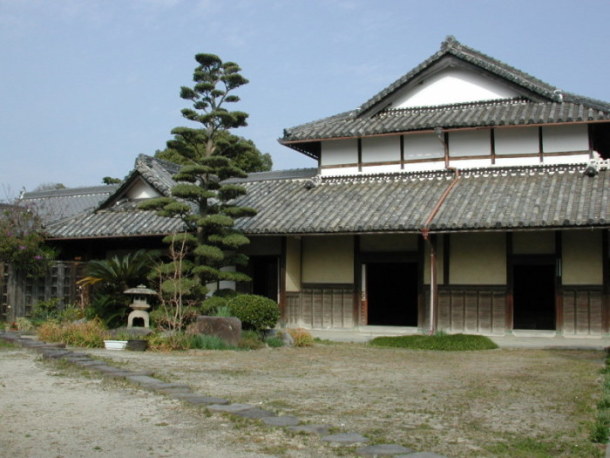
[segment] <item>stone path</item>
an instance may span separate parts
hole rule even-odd
[[[152,372],[140,371],[134,371],[115,367],[104,362],[91,358],[88,354],[65,349],[65,346],[58,344],[49,344],[32,339],[22,337],[17,333],[0,333],[0,338],[16,344],[39,352],[44,359],[56,359],[65,361],[88,370],[97,372],[104,376],[125,380],[141,388],[168,396],[194,406],[204,406],[212,412],[219,412],[246,418],[259,420],[271,427],[287,428],[289,431],[317,434],[323,442],[336,446],[353,446],[357,455],[369,457],[390,456],[416,458],[446,458],[441,455],[428,452],[417,452],[397,444],[382,444],[368,445],[369,438],[353,432],[345,432],[329,434],[330,430],[338,430],[332,425],[323,425],[303,424],[299,418],[292,416],[279,416],[273,412],[253,405],[232,403],[229,400],[193,392],[188,385],[164,382],[152,376]]]

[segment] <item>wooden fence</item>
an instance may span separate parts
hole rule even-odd
[[[81,303],[83,299],[76,282],[82,275],[85,263],[75,262],[53,262],[49,267],[45,276],[39,277],[32,277],[20,272],[16,272],[10,265],[0,263],[0,321],[13,321],[17,318],[30,316],[35,305],[42,301],[57,300],[60,306]]]

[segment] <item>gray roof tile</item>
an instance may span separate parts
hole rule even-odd
[[[118,185],[107,185],[105,186],[85,187],[24,193],[17,203],[21,206],[26,207],[36,212],[45,224],[74,216],[75,215],[95,208],[117,190]]]

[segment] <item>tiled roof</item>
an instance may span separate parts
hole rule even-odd
[[[571,228],[584,227],[610,227],[610,171],[606,160],[595,176],[586,176],[585,164],[517,167],[497,167],[459,171],[459,178],[450,170],[350,176],[314,176],[314,169],[304,169],[299,172],[283,172],[253,174],[252,179],[238,180],[248,192],[235,203],[257,209],[257,216],[238,220],[237,227],[247,234],[254,235],[418,232],[426,228],[433,232]],[[109,208],[49,225],[47,229],[52,238],[126,237],[161,235],[183,230],[180,219],[159,217],[154,212],[137,210],[137,202],[125,202]],[[437,203],[442,203],[432,219],[428,221]],[[453,187],[444,200],[442,196],[453,182]]]
[[[66,218],[95,208],[117,190],[118,185],[107,185],[103,186],[73,188],[25,193],[19,200],[19,205],[29,208],[37,213],[43,221],[43,223],[48,223]]]
[[[104,203],[98,211],[80,215],[48,225],[47,231],[52,239],[94,238],[99,237],[119,237],[152,236],[163,235],[184,230],[180,219],[159,217],[152,211],[142,211],[138,209],[138,201],[117,201],[116,196],[120,196],[123,185],[115,194]],[[156,184],[158,190],[165,190],[164,195],[170,195],[171,188],[175,183],[171,176],[178,171],[179,165],[147,156],[141,154],[136,161],[136,166],[130,177],[137,173],[143,175],[147,182]],[[257,183],[278,180],[310,178],[318,172],[316,168],[252,173],[246,180]],[[230,181],[239,182],[245,181],[239,179]]]
[[[413,232],[422,230],[431,211],[455,176],[449,171],[349,177],[322,178],[317,185],[309,180],[290,180],[273,182],[245,183],[248,193],[238,203],[256,208],[260,211],[256,216],[238,221],[238,227],[248,234],[303,234],[324,233]],[[429,225],[431,231],[507,230],[525,228],[558,228],[610,225],[610,172],[602,169],[596,177],[583,176],[584,165],[478,169],[463,172],[457,183]]]
[[[450,36],[441,46],[441,50],[371,98],[357,109],[285,130],[280,142],[314,157],[319,154],[310,147],[299,143],[326,139],[365,136],[439,128],[451,128],[598,121],[610,121],[610,104],[562,91],[521,71],[459,43]],[[473,65],[519,88],[522,96],[515,99],[504,99],[475,103],[468,103],[400,109],[385,108],[388,98],[443,59],[455,59],[468,65]]]
[[[603,121],[610,120],[610,110],[602,111],[582,104],[568,103],[534,103],[521,99],[511,100],[458,104],[424,108],[412,108],[384,111],[370,118],[359,118],[349,113],[341,117],[337,116],[300,126],[287,132],[282,141],[286,143],[305,140],[363,136],[416,130],[433,129],[439,126],[446,128],[538,124],[572,122]]]
[[[179,232],[183,230],[183,225],[180,219],[160,217],[156,215],[154,211],[142,211],[137,209],[137,203],[129,202],[112,207],[109,209],[80,215],[48,225],[46,229],[50,239],[75,239],[121,237],[152,236],[164,235],[174,232]]]

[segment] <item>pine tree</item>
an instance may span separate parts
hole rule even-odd
[[[200,298],[208,292],[206,284],[223,280],[234,281],[249,281],[244,273],[227,271],[223,267],[247,264],[247,257],[238,251],[250,241],[234,227],[236,218],[254,216],[255,209],[236,206],[233,200],[245,194],[245,187],[224,180],[247,177],[246,173],[236,165],[235,157],[224,147],[218,147],[229,134],[229,130],[245,126],[248,114],[240,111],[230,111],[226,106],[240,100],[233,92],[249,81],[240,74],[241,68],[233,62],[223,62],[218,56],[210,54],[197,54],[195,58],[199,65],[195,68],[193,76],[194,87],[181,87],[180,97],[192,103],[192,108],[182,109],[182,116],[200,125],[196,128],[183,127],[176,129],[182,137],[206,139],[198,148],[175,149],[174,153],[180,155],[182,167],[174,177],[178,184],[173,187],[172,196],[152,199],[139,205],[143,209],[156,209],[159,215],[167,217],[180,217],[185,224],[186,232],[167,236],[164,242],[189,247],[192,258],[180,260],[180,278],[169,274],[176,271],[175,261],[160,267],[157,273],[163,279],[161,287],[162,293],[173,294],[178,290],[185,297]]]

